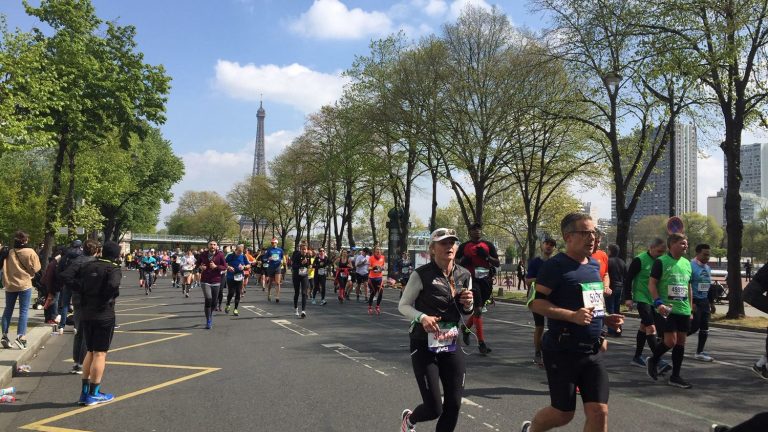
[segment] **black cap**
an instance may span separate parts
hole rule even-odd
[[[77,248],[82,247],[82,241],[78,239],[76,239],[71,243],[71,247],[73,247]]]
[[[469,226],[469,228],[470,230],[475,229],[482,229],[482,223],[478,222],[475,222]]]
[[[543,243],[548,244],[552,244],[550,245],[556,246],[557,244],[556,240],[550,237],[548,237],[544,239]]]

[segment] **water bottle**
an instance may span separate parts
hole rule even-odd
[[[17,372],[22,373],[29,373],[31,370],[31,366],[29,365],[22,365],[17,368]]]
[[[12,395],[15,394],[16,390],[15,387],[7,387],[9,388],[0,389],[0,396],[8,395]]]
[[[0,403],[12,403],[16,401],[16,399],[14,396],[10,395],[4,395],[0,396]]]

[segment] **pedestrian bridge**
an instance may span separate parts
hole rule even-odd
[[[208,240],[203,237],[179,235],[158,234],[138,233],[127,233],[124,237],[123,241],[134,243],[142,243],[170,245],[176,245],[185,244],[189,245],[194,244],[207,244]]]

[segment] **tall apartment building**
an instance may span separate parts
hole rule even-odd
[[[679,215],[697,211],[697,137],[695,125],[678,123],[675,127],[675,144],[674,155],[670,155],[671,147],[667,146],[665,153],[659,160],[649,178],[632,218],[632,224],[647,216],[656,215],[669,215],[670,171],[675,169],[675,213]],[[611,220],[616,221],[616,200],[612,190],[611,198],[612,212]],[[661,130],[657,128],[653,133],[661,133]]]
[[[741,206],[742,220],[745,224],[753,221],[757,213],[763,208],[768,207],[768,144],[764,143],[756,143],[752,144],[741,145],[741,165],[742,181],[740,189],[742,200]],[[724,162],[724,182],[725,188],[727,191],[727,163]]]

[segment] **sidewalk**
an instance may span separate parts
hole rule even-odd
[[[28,347],[24,350],[16,348],[10,349],[4,349],[0,346],[0,388],[8,387],[17,367],[27,363],[36,356],[39,351],[44,345],[50,336],[51,331],[51,327],[44,325],[43,310],[29,310],[28,331],[26,336],[28,343]],[[17,303],[14,312],[8,336],[13,340],[16,336],[17,323],[19,312]],[[0,288],[0,306],[4,311],[5,305],[5,290]]]

